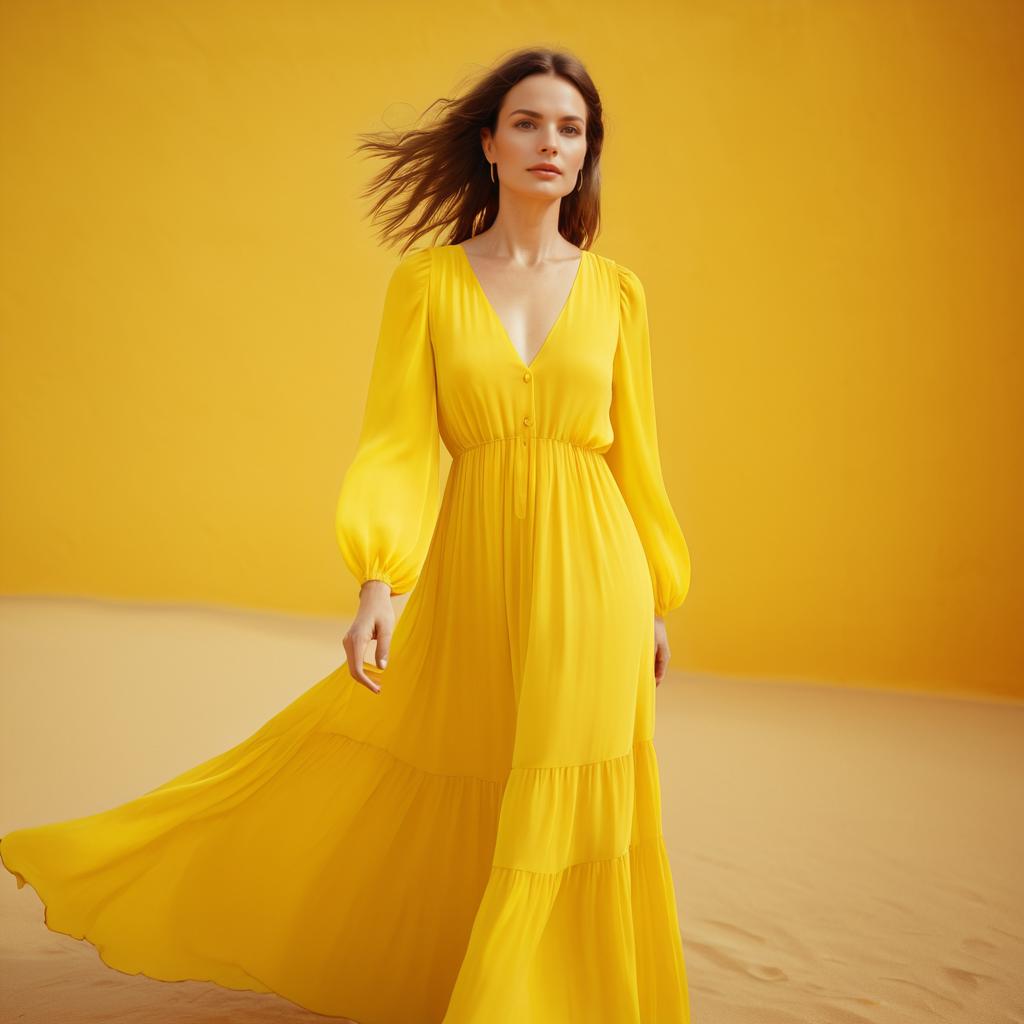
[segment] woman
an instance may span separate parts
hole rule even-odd
[[[358,449],[342,481],[336,531],[345,562],[361,585],[359,611],[344,641],[347,660],[244,742],[123,807],[76,821],[11,832],[0,845],[5,865],[44,898],[50,927],[95,942],[108,965],[160,979],[205,978],[230,987],[277,992],[310,1009],[371,1024],[568,1024],[684,1024],[690,1017],[672,877],[662,837],[659,777],[653,742],[654,694],[670,657],[662,616],[682,603],[691,578],[688,550],[665,490],[659,463],[645,295],[636,274],[587,248],[597,229],[602,125],[599,95],[579,62],[555,51],[518,52],[476,85],[436,126],[370,145],[393,158],[378,182],[387,200],[408,189],[393,224],[426,202],[425,220],[405,231],[411,238],[448,223],[452,241],[404,254],[388,285]],[[439,436],[452,456],[451,472],[439,501]],[[397,625],[389,597],[410,594]]]

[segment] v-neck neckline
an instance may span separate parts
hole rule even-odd
[[[577,286],[582,276],[584,263],[589,250],[582,249],[572,284],[559,312],[533,357],[529,362],[525,361],[513,342],[508,332],[487,295],[474,269],[467,253],[461,243],[453,243],[453,248],[459,249],[466,270],[472,280],[473,284],[489,315],[497,326],[505,342],[513,354],[518,364],[525,370],[532,370],[544,352],[548,348],[553,336],[565,317],[577,290]]]

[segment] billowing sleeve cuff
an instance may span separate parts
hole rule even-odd
[[[344,475],[336,507],[336,536],[345,564],[360,585],[371,579],[383,580],[395,595],[413,589],[422,568],[438,514],[440,457],[435,372],[428,314],[432,252],[429,248],[406,255],[392,273],[386,292],[357,450]]]
[[[668,496],[662,473],[656,422],[649,326],[645,292],[637,274],[619,265],[620,305],[619,335],[614,360],[610,417],[614,437],[605,456],[636,526],[646,555],[653,588],[655,613],[661,616],[681,605],[688,593],[691,575],[690,555],[685,538]]]

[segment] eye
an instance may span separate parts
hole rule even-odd
[[[568,125],[563,127],[571,129],[571,134],[578,135],[582,134],[576,125]],[[533,124],[532,119],[522,119],[514,124],[515,128],[525,124]]]

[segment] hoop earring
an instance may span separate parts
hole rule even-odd
[[[489,162],[490,172],[490,178],[492,183],[495,183],[495,174],[494,170],[495,164],[494,162]]]
[[[583,180],[582,167],[579,174],[579,183],[576,189],[577,193],[582,190]]]

